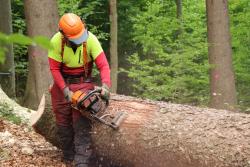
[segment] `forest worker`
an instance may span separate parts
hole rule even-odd
[[[76,167],[86,167],[91,154],[90,143],[90,136],[89,132],[90,128],[89,120],[82,116],[79,111],[71,108],[71,98],[74,91],[81,90],[86,91],[94,89],[94,85],[91,79],[91,74],[94,61],[100,74],[102,85],[102,90],[101,95],[108,100],[109,96],[109,89],[111,84],[110,79],[110,68],[102,48],[96,36],[86,29],[85,23],[80,18],[80,17],[72,13],[67,13],[62,16],[59,21],[59,31],[52,37],[51,42],[54,48],[48,52],[48,56],[50,68],[54,81],[51,92],[53,111],[55,115],[58,129],[58,136],[60,139],[62,145],[63,157],[64,162],[74,162]]]

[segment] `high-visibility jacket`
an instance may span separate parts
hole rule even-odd
[[[51,43],[53,47],[48,53],[50,69],[54,80],[57,85],[58,85],[60,89],[63,89],[66,85],[63,78],[62,74],[69,75],[83,75],[87,72],[87,77],[90,77],[94,61],[100,73],[102,83],[104,83],[109,86],[111,85],[110,76],[110,69],[106,57],[100,44],[98,40],[95,35],[88,31],[89,36],[86,42],[78,47],[74,53],[72,48],[67,46],[63,41],[63,35],[59,32],[54,35],[51,40]]]

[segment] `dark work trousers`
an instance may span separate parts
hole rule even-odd
[[[90,122],[87,118],[83,117],[79,111],[72,108],[71,103],[66,101],[63,94],[62,90],[55,84],[54,84],[51,90],[51,95],[53,111],[55,115],[59,138],[61,140],[63,155],[64,160],[75,161],[74,163],[77,167],[86,166],[92,150],[89,149],[91,142],[89,131],[90,133]],[[86,91],[94,89],[94,83],[80,83],[78,84],[72,84],[68,85],[69,89],[73,92],[79,90]]]

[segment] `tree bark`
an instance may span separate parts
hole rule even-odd
[[[194,167],[250,167],[250,115],[222,110],[194,107],[183,105],[137,99],[132,97],[117,95],[112,96],[107,112],[112,114],[118,111],[122,111],[127,113],[127,117],[121,125],[118,131],[112,129],[100,123],[93,123],[92,134],[94,148],[99,157],[112,165],[122,166],[139,167]],[[55,131],[53,119],[48,119],[45,125],[41,120],[38,127],[35,122],[37,132],[43,131],[47,139],[51,140],[50,135],[54,135]],[[50,100],[46,100],[48,104],[46,104],[47,110],[44,115],[51,113],[49,108],[50,104]],[[55,137],[51,143],[57,143]]]
[[[6,58],[4,63],[2,64],[0,64],[0,84],[3,90],[11,97],[15,97],[15,67],[14,62],[13,45],[11,44],[9,44],[6,46],[7,50],[5,57]],[[12,32],[12,26],[11,7],[11,1],[9,0],[0,0],[0,32],[2,32],[6,34],[11,34]]]
[[[52,81],[52,78],[50,74],[48,64],[47,51],[35,46],[30,46],[28,51],[29,53],[29,72],[26,86],[25,99],[24,104],[31,108],[36,108],[38,105],[41,98],[43,94],[48,88]],[[25,0],[24,2],[26,22],[27,22],[28,34],[30,37],[41,35],[45,36],[50,38],[57,30],[57,24],[59,19],[57,7],[56,0]]]
[[[216,108],[221,109],[225,109],[234,110],[236,106],[237,102],[234,75],[232,63],[232,54],[230,34],[229,27],[228,4],[227,0],[206,0],[207,17],[208,37],[208,41],[209,47],[208,45],[209,63],[211,64],[210,75],[210,93],[211,95],[210,106]]]
[[[30,118],[31,120],[31,115],[34,113],[36,116],[36,112],[30,109],[23,107],[18,104],[13,100],[9,98],[1,88],[0,89],[0,107],[3,107],[7,105],[8,106],[12,108],[12,113],[19,117],[21,119],[22,123],[29,124]]]
[[[179,36],[183,33],[182,18],[182,0],[175,0],[176,4],[176,15],[178,22],[178,30],[176,32],[175,38],[177,39],[181,37]]]
[[[22,123],[33,127],[36,132],[40,134],[48,141],[59,148],[60,148],[59,141],[59,140],[55,134],[56,134],[56,128],[55,119],[51,110],[50,99],[51,101],[50,96],[48,92],[42,96],[41,101],[36,111],[21,106],[7,96],[4,91],[0,88],[0,108],[8,106],[8,107],[12,108],[12,114],[13,114],[21,119]]]
[[[117,45],[117,9],[116,0],[110,0],[110,49],[111,67],[111,77],[112,83],[111,92],[116,93],[117,91],[117,84],[118,66],[118,62]]]
[[[182,0],[175,0],[176,2],[176,11],[177,19],[180,19],[181,21],[182,17]]]
[[[29,123],[33,127],[36,132],[40,134],[48,141],[55,146],[59,148],[61,147],[57,134],[57,128],[53,114],[51,104],[51,100],[50,95],[48,92],[44,94],[43,95],[37,111],[31,115]]]

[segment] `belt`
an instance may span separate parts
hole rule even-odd
[[[88,83],[92,82],[91,78],[86,78],[82,76],[80,77],[68,77],[64,78],[66,84],[75,84],[84,83]]]

